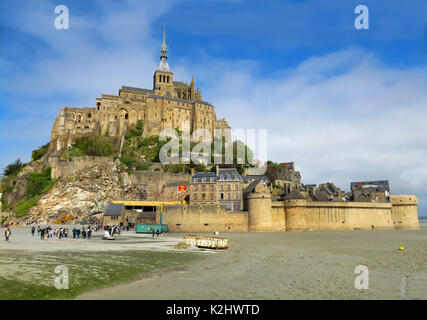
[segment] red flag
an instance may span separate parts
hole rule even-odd
[[[183,185],[179,185],[178,187],[178,191],[183,191],[187,190],[187,186]]]

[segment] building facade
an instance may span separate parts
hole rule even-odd
[[[217,165],[216,172],[196,173],[191,177],[190,194],[190,204],[217,204],[224,205],[229,211],[239,211],[243,210],[243,182],[242,178],[235,168],[219,168]]]

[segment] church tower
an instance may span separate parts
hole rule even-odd
[[[167,61],[167,48],[165,40],[165,26],[164,24],[163,37],[163,42],[161,48],[160,62],[154,74],[153,79],[153,89],[157,95],[168,96],[173,96],[174,94],[173,77],[173,73],[170,68]]]

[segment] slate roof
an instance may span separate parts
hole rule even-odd
[[[126,91],[136,92],[143,93],[154,93],[154,91],[149,89],[142,88],[130,87],[126,86],[122,86],[121,90]]]
[[[123,204],[109,204],[106,209],[104,213],[104,216],[120,216],[124,208]]]
[[[382,192],[387,191],[389,192],[390,190],[389,185],[389,181],[387,180],[380,180],[378,181],[369,181],[355,182],[351,182],[350,187],[350,188],[352,191],[354,187],[355,188],[357,189],[359,183],[361,183],[363,187],[364,186],[372,185],[373,186],[379,186]],[[376,190],[376,188],[374,187],[370,189]]]
[[[305,199],[305,198],[300,192],[296,191],[294,191],[290,192],[290,193],[286,195],[284,199],[286,200],[299,199]]]

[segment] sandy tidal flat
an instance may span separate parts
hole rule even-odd
[[[357,231],[297,232],[269,233],[234,233],[230,235],[230,249],[216,253],[194,262],[185,270],[163,273],[128,284],[86,293],[77,298],[82,299],[427,299],[427,227],[420,230]],[[355,269],[359,264],[368,267],[369,277],[369,287],[365,290],[355,289],[355,280],[357,276]],[[402,246],[406,249],[403,252],[397,249]]]

